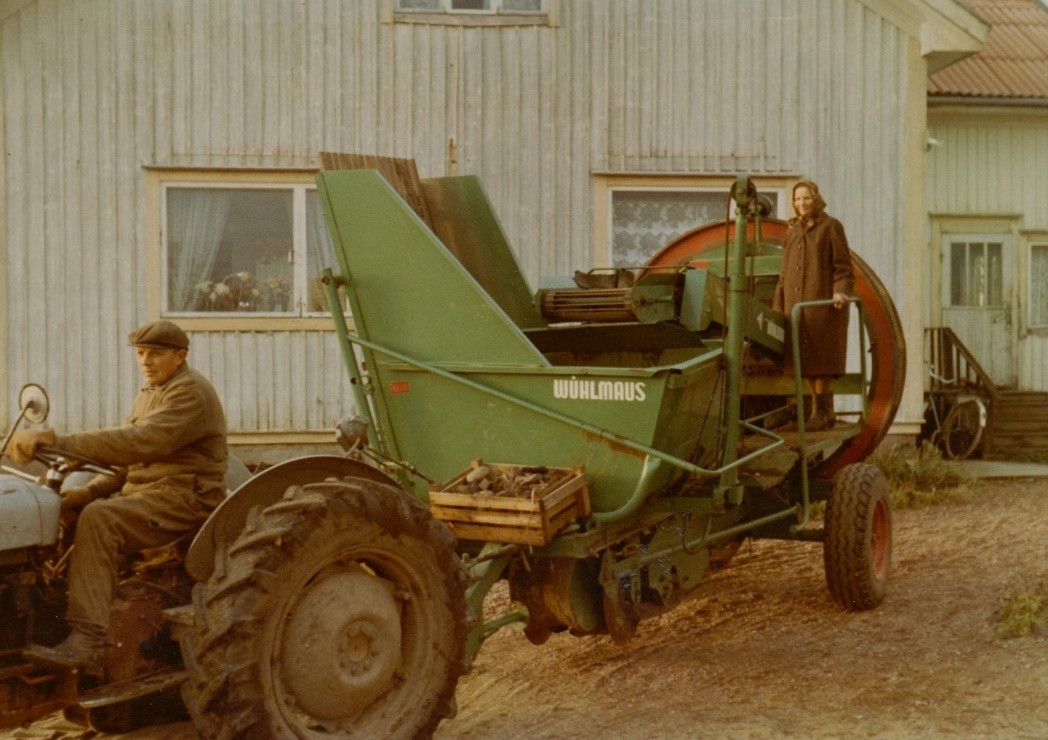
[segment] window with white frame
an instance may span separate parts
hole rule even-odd
[[[1048,243],[1031,243],[1030,260],[1029,293],[1030,297],[1029,304],[1030,310],[1029,321],[1030,327],[1044,328],[1048,327]]]
[[[161,189],[162,217],[163,313],[170,315],[235,315],[303,316],[327,311],[326,297],[317,273],[324,267],[335,267],[334,251],[315,187],[305,183],[224,183],[210,182],[166,182]]]
[[[545,11],[548,0],[396,0],[396,6],[398,10],[454,13],[458,12],[513,13],[519,13],[526,12],[537,13]]]
[[[382,0],[383,15],[390,22],[416,24],[489,27],[506,26],[556,26],[560,0]]]
[[[728,207],[728,191],[724,188],[653,188],[615,187],[610,190],[610,234],[612,266],[622,267],[643,265],[660,249],[679,236],[707,223],[734,218],[734,209]],[[780,194],[777,190],[760,192],[770,198],[774,206],[773,213],[777,212]]]
[[[950,238],[948,245],[948,273],[945,288],[945,305],[952,307],[1003,307],[1005,298],[1004,284],[1005,278],[1003,266],[1004,254],[1004,241],[1001,237],[964,235]]]

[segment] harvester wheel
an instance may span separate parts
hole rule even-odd
[[[833,489],[826,505],[824,553],[825,572],[830,593],[839,604],[849,611],[860,611],[877,607],[885,595],[889,575],[892,543],[892,518],[887,480],[879,469],[865,462],[847,465],[835,476]]]
[[[849,464],[860,462],[869,457],[890,429],[901,401],[905,380],[906,353],[902,323],[886,287],[866,262],[854,251],[852,255],[855,271],[855,295],[862,299],[869,344],[868,351],[869,385],[867,391],[868,416],[857,434],[846,439],[811,472],[819,478],[828,479]],[[734,224],[716,222],[699,227],[676,238],[657,252],[648,262],[649,266],[675,266],[709,261],[711,252],[723,256],[724,245],[734,240]],[[788,226],[786,221],[768,219],[763,222],[762,254],[780,254]],[[754,224],[748,224],[748,237],[752,242]]]
[[[290,487],[281,501],[251,513],[239,537],[221,548],[213,576],[194,590],[195,626],[183,639],[182,649],[190,675],[182,692],[199,731],[206,737],[395,738],[429,737],[440,720],[455,714],[454,693],[459,677],[469,669],[465,646],[471,619],[465,595],[467,574],[456,554],[454,536],[420,503],[395,487],[358,479]]]

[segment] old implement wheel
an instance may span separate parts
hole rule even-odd
[[[182,692],[197,727],[206,737],[281,738],[427,738],[441,719],[453,715],[456,682],[468,668],[465,649],[469,610],[465,598],[467,575],[456,555],[453,535],[432,518],[427,508],[397,488],[359,479],[290,487],[281,501],[251,515],[240,537],[223,547],[212,578],[194,589],[195,628],[183,638],[182,650],[191,674]]]
[[[850,611],[859,611],[874,608],[881,602],[887,589],[892,547],[892,519],[887,481],[879,469],[869,464],[857,463],[845,467],[835,476],[833,489],[826,505],[824,553],[825,572],[830,593],[839,604]]]
[[[845,441],[812,471],[818,477],[828,479],[847,465],[865,460],[875,449],[890,429],[901,400],[905,380],[906,352],[902,324],[888,291],[867,263],[853,251],[852,255],[855,274],[855,295],[861,299],[864,307],[864,322],[869,339],[869,385],[867,391],[869,413],[859,432]],[[697,228],[678,237],[662,248],[649,260],[648,265],[661,267],[702,263],[714,258],[723,259],[724,244],[734,241],[734,224],[715,222]],[[781,253],[788,226],[785,221],[770,219],[763,222],[760,252],[769,255]],[[754,223],[748,225],[748,239],[753,240]]]
[[[967,459],[977,451],[981,443],[986,420],[986,408],[981,399],[974,397],[960,400],[952,407],[943,424],[942,435],[942,445],[948,458],[958,460]]]

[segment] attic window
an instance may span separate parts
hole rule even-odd
[[[393,20],[398,23],[412,23],[440,25],[553,25],[554,6],[559,0],[392,0],[394,15]]]
[[[544,0],[398,0],[398,10],[417,10],[453,13],[458,12],[543,12]]]

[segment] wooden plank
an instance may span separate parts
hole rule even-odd
[[[431,510],[435,518],[446,522],[458,524],[463,523],[472,523],[504,526],[509,527],[542,529],[542,519],[535,513],[488,509],[473,509],[461,507],[449,507],[438,504],[431,504]]]
[[[472,467],[430,492],[430,506],[434,517],[451,527],[457,537],[493,542],[539,545],[549,544],[556,533],[575,520],[589,515],[590,507],[586,478],[581,470],[553,468],[548,469],[551,489],[544,492],[537,498],[461,493],[449,490],[463,484]],[[521,466],[489,464],[490,468],[514,472]]]
[[[483,509],[507,512],[523,512],[530,515],[541,512],[541,506],[539,502],[521,498],[506,497],[502,498],[491,496],[453,493],[436,491],[430,493],[430,500],[432,504],[460,511],[477,510]]]
[[[548,544],[541,530],[526,530],[518,528],[507,528],[503,527],[474,525],[449,522],[447,524],[457,538],[462,539],[489,542],[538,546]]]
[[[321,151],[317,155],[322,170],[345,170],[372,169],[379,172],[427,225],[431,225],[430,215],[422,191],[415,159],[399,158],[360,154]]]
[[[1048,429],[1048,413],[1043,409],[1031,409],[1022,414],[1018,413],[1011,415],[1002,415],[996,412],[991,415],[991,422],[997,428],[1002,430],[1007,428],[1020,429],[1034,429],[1043,428]]]

